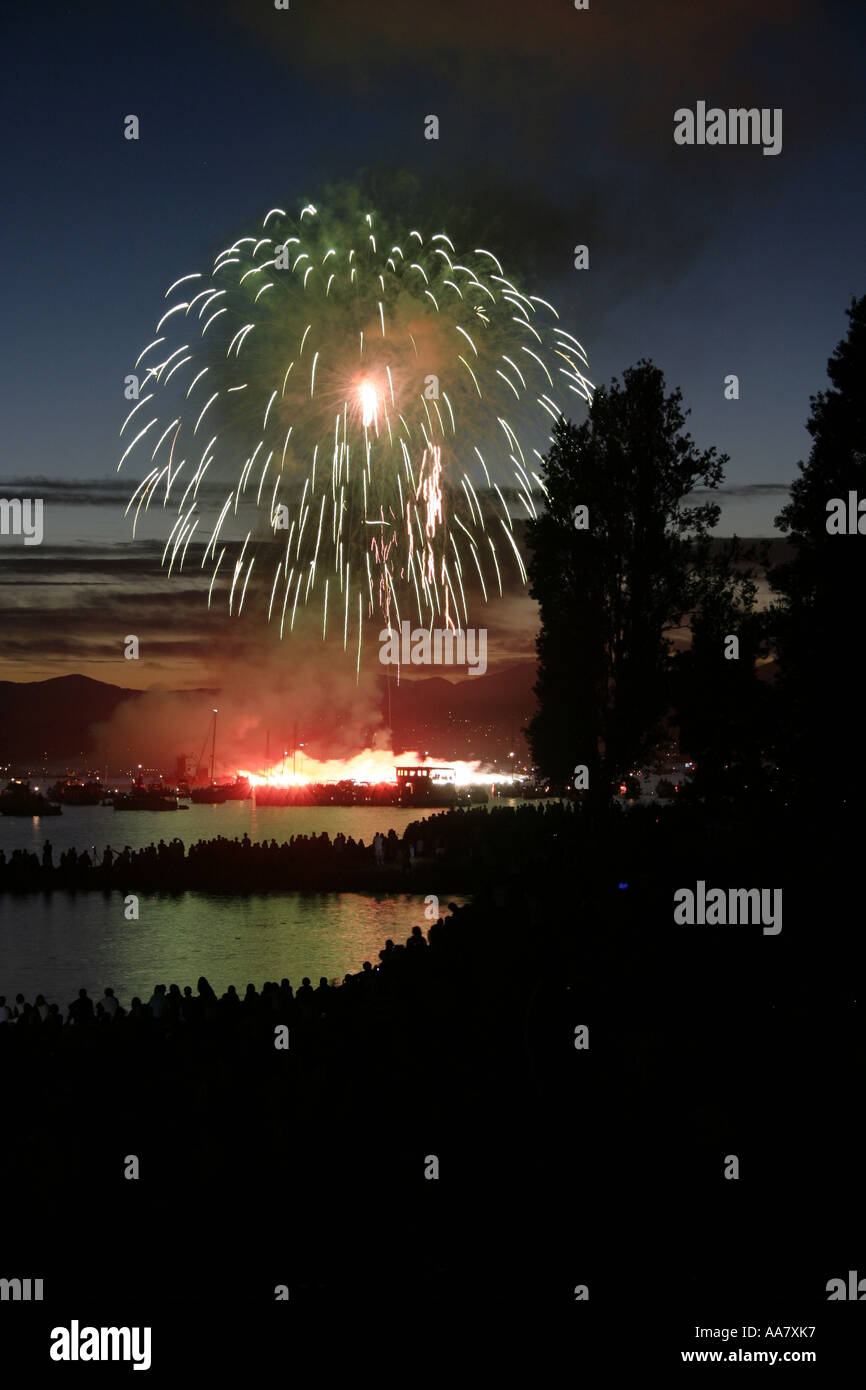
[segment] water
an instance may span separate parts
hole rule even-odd
[[[135,993],[147,1000],[156,982],[194,985],[202,973],[220,994],[231,982],[241,991],[250,980],[259,988],[265,979],[340,978],[359,969],[367,958],[375,965],[386,938],[404,941],[415,924],[426,927],[423,895],[377,896],[352,893],[287,893],[230,898],[196,893],[140,897],[140,920],[125,921],[121,895],[56,893],[16,896],[0,894],[0,992],[12,997],[20,991],[31,1001],[38,992],[65,1008],[82,985],[98,997],[109,984],[125,1006]],[[8,857],[13,849],[26,849],[40,856],[45,839],[52,841],[55,864],[63,850],[72,847],[101,857],[104,846],[138,848],[178,835],[186,844],[219,836],[284,841],[297,834],[342,833],[370,844],[376,831],[402,833],[409,823],[424,818],[423,808],[314,806],[261,809],[248,801],[192,806],[188,812],[117,812],[109,807],[65,807],[59,818],[0,817],[0,846]],[[488,806],[522,804],[495,796]],[[441,900],[462,903],[465,898],[450,894]]]
[[[339,831],[369,845],[378,830],[385,834],[393,827],[399,837],[410,823],[436,811],[417,808],[352,806],[320,806],[257,808],[252,800],[213,805],[193,805],[188,811],[166,812],[115,811],[110,807],[64,807],[61,816],[44,818],[0,817],[0,846],[8,856],[13,849],[24,849],[40,854],[46,838],[53,846],[55,864],[61,852],[71,847],[101,856],[106,844],[119,851],[126,846],[136,849],[178,836],[187,845],[201,839],[241,837],[246,831],[252,841],[276,839],[280,843],[295,835],[328,833],[332,840]],[[489,806],[522,804],[495,796]]]
[[[0,992],[11,998],[21,991],[31,1003],[39,992],[64,1010],[83,985],[95,999],[110,985],[125,1008],[136,993],[146,1002],[157,983],[193,986],[202,973],[220,995],[231,982],[241,994],[251,980],[259,989],[264,981],[288,977],[296,988],[305,974],[316,984],[322,975],[331,980],[357,971],[366,959],[375,964],[388,936],[402,944],[416,924],[427,930],[423,894],[378,895],[298,892],[228,898],[197,893],[139,896],[139,921],[125,921],[123,896],[119,893],[0,895]],[[449,900],[462,904],[468,899],[451,894],[441,899],[444,914]]]

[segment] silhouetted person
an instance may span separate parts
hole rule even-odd
[[[86,989],[82,987],[79,991],[78,998],[70,1004],[68,1011],[68,1022],[73,1023],[78,1026],[88,1025],[94,1021],[94,1007],[92,1002],[88,997]]]
[[[148,1008],[152,1017],[158,1021],[163,1017],[167,1007],[166,988],[165,984],[159,984],[155,986],[154,991],[148,1003]]]
[[[130,1024],[136,1031],[140,1033],[150,1021],[146,1010],[139,996],[134,996],[131,1001],[129,1019]]]

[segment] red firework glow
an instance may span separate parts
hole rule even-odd
[[[334,784],[342,781],[397,786],[396,767],[443,768],[443,761],[412,751],[396,755],[390,750],[367,749],[345,761],[330,759],[321,761],[301,754],[290,754],[272,765],[255,772],[240,768],[237,775],[248,780],[252,786],[298,787],[313,784]],[[447,768],[453,769],[456,785],[495,785],[514,780],[503,774],[480,772],[480,761],[458,761],[448,761]],[[286,764],[294,755],[296,770]]]
[[[502,773],[481,773],[481,762],[453,762],[443,765],[442,760],[415,752],[393,753],[391,749],[367,748],[345,761],[333,758],[320,760],[295,753],[296,771],[285,764],[293,759],[291,753],[269,767],[255,771],[238,768],[238,777],[246,777],[252,787],[308,787],[312,783],[338,783],[343,780],[381,786],[397,787],[396,767],[448,767],[457,786],[483,785],[490,787],[519,780]]]

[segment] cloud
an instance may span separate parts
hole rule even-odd
[[[0,496],[7,498],[41,498],[48,508],[116,508],[119,521],[123,519],[123,514],[138,481],[129,472],[124,475],[105,478],[75,479],[36,475],[0,480]],[[219,486],[204,482],[198,490],[203,500],[209,496],[212,503],[222,494]],[[161,488],[156,498],[163,496]]]
[[[44,502],[56,505],[73,506],[109,506],[123,508],[128,500],[130,490],[128,479],[105,478],[83,479],[54,478],[41,475],[0,480],[0,493],[7,498],[19,497],[42,498]]]
[[[581,13],[563,0],[499,0],[495,6],[466,5],[464,0],[439,0],[433,5],[394,0],[332,0],[326,5],[298,1],[288,14],[275,13],[273,7],[251,7],[242,0],[220,0],[215,12],[230,24],[257,37],[286,62],[338,71],[347,82],[361,87],[382,70],[423,67],[433,75],[461,75],[465,59],[472,60],[471,73],[479,57],[492,67],[513,63],[516,77],[539,65],[550,75],[564,81],[588,80],[597,87],[630,66],[644,70],[650,57],[654,68],[676,73],[689,63],[720,67],[737,54],[747,55],[756,35],[791,23],[808,11],[804,0],[728,0],[727,5],[683,7],[679,0],[621,0],[615,5],[598,3]]]
[[[323,738],[356,740],[359,724],[376,726],[378,706],[368,680],[383,671],[378,659],[378,625],[372,624],[364,633],[360,681],[356,677],[356,638],[350,629],[344,651],[340,614],[333,610],[327,643],[322,641],[322,611],[298,607],[294,629],[279,640],[278,623],[266,623],[267,593],[250,591],[242,617],[229,615],[225,592],[215,591],[212,608],[206,607],[209,578],[194,567],[169,579],[160,565],[162,546],[154,541],[44,546],[24,552],[23,547],[0,549],[0,580],[4,609],[1,675],[21,680],[75,672],[123,686],[139,686],[162,682],[173,686],[223,688],[232,693],[238,717],[248,701],[251,710],[271,707],[273,691],[294,704],[298,714]],[[488,661],[491,667],[532,654],[536,624],[534,605],[526,598],[513,566],[502,566],[504,599],[490,582],[490,603],[483,605],[475,573],[463,574],[471,626],[489,629]],[[124,660],[124,639],[134,633],[141,644],[139,661]],[[525,551],[520,522],[514,522],[519,546]]]
[[[765,497],[787,496],[790,491],[790,484],[762,482],[750,484],[727,484],[715,489],[695,489],[689,496],[693,498],[740,498],[746,500]]]
[[[321,169],[345,169],[347,145],[344,122],[316,118],[332,90],[334,108],[376,129],[374,110],[388,113],[389,138],[376,140],[378,175],[369,175],[377,207],[387,204],[390,185],[398,207],[412,208],[405,196],[410,161],[427,207],[440,209],[448,229],[459,227],[461,207],[515,270],[566,280],[572,273],[573,245],[588,244],[606,276],[582,277],[582,321],[597,333],[601,319],[650,278],[660,290],[680,277],[723,223],[731,204],[766,184],[769,160],[752,158],[754,151],[727,151],[724,161],[673,144],[673,111],[702,97],[726,105],[785,105],[786,130],[804,150],[827,128],[814,118],[821,100],[839,100],[829,74],[844,52],[823,55],[826,62],[811,66],[808,110],[802,100],[803,49],[833,45],[832,33],[814,33],[814,8],[802,0],[732,0],[724,5],[683,5],[680,0],[618,0],[577,11],[569,0],[502,0],[494,6],[468,5],[464,1],[346,0],[297,0],[287,12],[238,0],[217,0],[209,23],[252,45],[257,58],[318,88],[303,139],[309,155]],[[441,121],[439,142],[424,141],[423,120],[432,111]],[[274,198],[318,198],[322,189],[289,189]],[[774,62],[768,72],[766,44],[772,44]]]

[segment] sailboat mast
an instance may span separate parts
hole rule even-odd
[[[214,777],[215,755],[215,742],[216,728],[218,709],[214,707],[213,713],[212,748],[210,778],[212,784]]]

